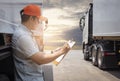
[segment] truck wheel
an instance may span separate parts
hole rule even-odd
[[[84,52],[83,55],[84,53],[84,60],[88,60],[87,61],[89,60],[89,55],[88,50],[86,44],[84,50],[83,48]]]
[[[89,59],[89,58],[88,54],[84,53],[84,60],[88,61]]]
[[[96,66],[97,64],[97,53],[95,48],[93,46],[92,50],[91,54],[92,52],[92,64]]]
[[[103,57],[104,57],[102,53],[101,48],[99,48],[98,51],[98,66],[100,69],[104,69],[103,64]]]

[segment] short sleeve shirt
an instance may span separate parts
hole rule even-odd
[[[14,58],[14,61],[16,69],[15,74],[15,81],[43,81],[42,71],[41,69],[41,65],[38,65],[29,58],[30,57],[40,51],[39,50],[39,49],[37,44],[35,40],[33,34],[32,36],[32,32],[23,25],[21,24],[20,26],[15,29],[12,40],[12,43],[14,55],[13,54]]]

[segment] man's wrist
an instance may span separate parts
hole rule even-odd
[[[63,53],[60,49],[59,51],[53,51],[52,55],[53,54],[56,54],[60,56],[61,55],[63,55]]]

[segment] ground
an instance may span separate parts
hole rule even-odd
[[[87,61],[84,61],[82,51],[80,50],[71,50],[68,54],[62,61],[58,66],[53,65],[53,71],[54,77],[54,81],[120,81],[120,70],[118,69],[102,70],[101,70],[98,68],[92,65],[91,62]]]

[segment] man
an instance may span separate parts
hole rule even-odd
[[[68,45],[65,45],[60,49],[56,51],[52,54],[45,54],[45,53],[40,51],[39,48],[38,41],[36,40],[36,36],[35,36],[33,31],[32,33],[32,30],[36,30],[39,26],[41,21],[45,19],[41,16],[41,10],[39,6],[32,4],[31,4],[27,6],[21,10],[21,25],[18,27],[16,29],[13,35],[12,41],[14,56],[14,61],[16,69],[15,74],[15,81],[44,81],[43,79],[41,67],[41,64],[45,64],[51,62],[61,55],[66,53],[70,50],[69,49]]]

